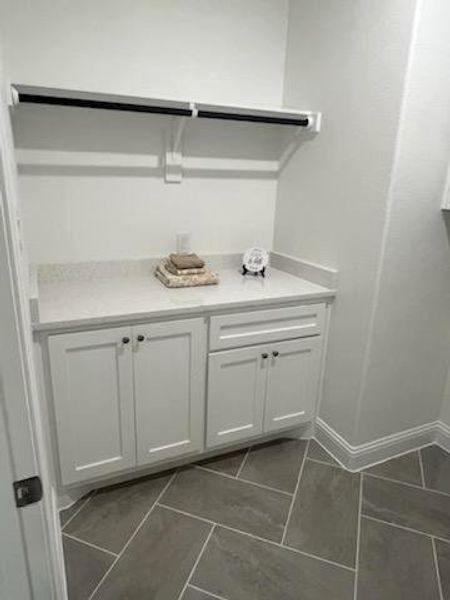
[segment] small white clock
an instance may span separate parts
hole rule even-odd
[[[254,247],[247,250],[244,255],[243,260],[243,275],[250,273],[256,275],[261,274],[264,278],[266,268],[269,262],[269,255],[267,251],[263,248],[259,247]]]

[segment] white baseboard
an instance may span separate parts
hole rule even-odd
[[[436,443],[440,446],[445,450],[450,453],[450,426],[439,420],[436,424]]]
[[[333,457],[347,469],[351,471],[359,471],[378,463],[413,450],[435,443],[450,452],[450,428],[441,421],[434,422],[423,425],[356,446],[352,445],[321,419],[316,418],[315,437]]]

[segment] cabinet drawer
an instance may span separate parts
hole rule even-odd
[[[212,316],[210,323],[210,335],[209,339],[211,351],[239,347],[268,342],[318,335],[323,331],[325,307],[323,303],[292,307],[266,310],[228,315]]]

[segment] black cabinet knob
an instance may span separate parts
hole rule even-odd
[[[142,335],[138,335],[137,337],[137,341],[139,342],[143,342],[145,339],[146,338]]]
[[[128,344],[130,342],[130,338],[128,337],[123,337],[122,339],[122,343],[124,344]]]
[[[279,354],[279,352],[277,351],[273,351],[273,354],[272,352],[273,357],[277,357]]]
[[[268,354],[266,353],[264,353],[261,355],[263,359],[267,359],[268,358]]]

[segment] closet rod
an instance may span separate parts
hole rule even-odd
[[[24,93],[19,92],[19,103],[24,103],[41,104],[63,106],[89,108],[131,112],[157,114],[162,114],[182,116],[192,116],[192,109],[187,109],[174,107],[145,105],[139,104],[96,100],[45,95]]]
[[[203,118],[238,121],[253,122],[271,124],[286,125],[308,127],[310,122],[308,117],[301,117],[297,118],[287,117],[276,117],[257,115],[224,112],[208,111],[199,109],[197,115],[198,118]]]
[[[310,127],[310,120],[307,116],[291,117],[252,114],[248,112],[244,113],[197,109],[196,115],[192,108],[188,108],[129,103],[105,100],[99,100],[23,92],[18,91],[18,97],[19,103],[25,103],[87,108],[141,113],[169,115],[224,120],[295,126],[300,127]]]

